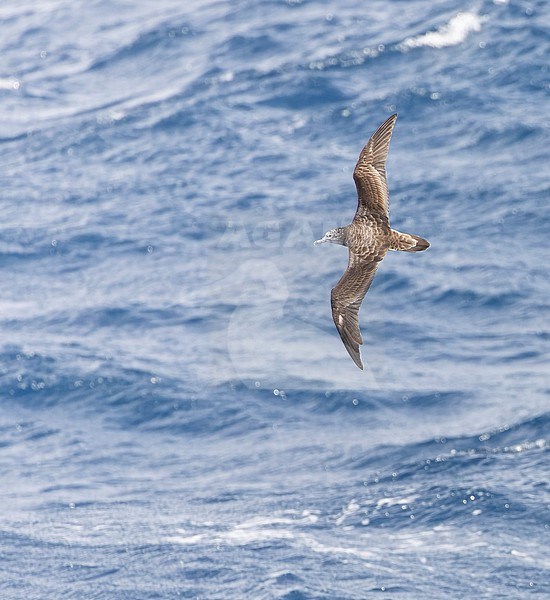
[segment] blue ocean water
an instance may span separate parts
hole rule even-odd
[[[543,0],[396,0],[134,1],[5,0],[0,7],[1,274],[0,315],[0,597],[5,598],[200,598],[307,599],[412,598],[541,598],[550,596],[549,507],[548,247],[549,7]],[[399,113],[387,165],[393,227],[429,238],[432,248],[420,254],[390,253],[383,262],[361,310],[364,373],[353,366],[331,321],[329,294],[348,262],[344,247],[311,245],[327,229],[350,222],[357,202],[351,173],[359,152],[379,123],[395,111]]]

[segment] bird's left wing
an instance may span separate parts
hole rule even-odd
[[[358,206],[355,218],[368,214],[376,215],[384,219],[388,219],[389,213],[389,194],[387,185],[385,164],[391,138],[397,115],[395,113],[379,126],[361,152],[353,173],[358,195]]]
[[[331,292],[331,298],[332,316],[343,343],[354,362],[359,368],[363,369],[359,348],[363,342],[359,326],[358,316],[360,305],[372,282],[379,263],[378,257],[372,257],[361,260],[350,252],[350,259],[348,267],[341,278]]]

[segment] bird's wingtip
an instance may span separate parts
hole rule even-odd
[[[354,356],[350,351],[350,355],[353,361],[359,369],[364,370],[364,367],[362,362],[362,358],[359,351],[358,350],[358,355]]]

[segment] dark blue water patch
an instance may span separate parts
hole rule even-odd
[[[224,142],[225,150],[239,146],[243,139],[243,132],[233,126],[227,116],[228,104],[232,105],[230,110],[249,112],[253,109],[249,103],[237,104],[243,89],[249,85],[249,78],[244,74],[229,73],[215,66],[207,69],[188,82],[184,89],[176,91],[160,103],[156,102],[146,102],[122,120],[121,125],[130,132],[138,130],[153,134],[164,133],[170,134],[163,144],[181,144],[181,140],[173,136],[179,132],[191,139],[195,135],[194,131],[198,128],[199,143],[205,141],[200,132],[205,128],[211,128],[218,144]],[[216,143],[208,147],[209,152],[216,151]],[[187,155],[186,159],[197,159],[192,155]],[[215,93],[215,100],[211,98]]]
[[[19,142],[24,139],[27,139],[28,135],[25,131],[21,133],[17,133],[11,134],[3,133],[0,137],[0,144],[6,144],[9,148],[9,144],[13,142]]]
[[[275,577],[274,583],[278,585],[286,585],[300,583],[302,582],[302,579],[297,575],[291,571],[286,571],[279,574]]]
[[[77,260],[87,257],[92,253],[103,257],[105,250],[110,252],[135,254],[136,252],[143,255],[147,250],[147,246],[144,246],[142,240],[133,238],[120,239],[116,236],[103,231],[93,231],[89,229],[80,232],[76,231],[64,238],[55,240],[55,251],[57,255],[66,256],[71,258]]]
[[[88,483],[84,484],[78,483],[71,483],[69,484],[56,484],[48,486],[42,488],[41,493],[46,495],[52,493],[56,495],[60,492],[68,492],[81,491],[86,490],[93,489],[93,485]],[[89,502],[87,503],[83,502],[79,502],[79,508],[92,505],[95,503]],[[52,508],[50,505],[48,508]]]
[[[11,403],[19,403],[26,409],[42,409],[47,407],[64,405],[83,412],[102,410],[110,421],[125,427],[135,427],[146,426],[151,429],[170,429],[170,418],[179,413],[184,418],[175,426],[180,432],[188,428],[200,434],[223,427],[224,422],[221,417],[217,425],[208,422],[209,406],[196,410],[196,389],[186,387],[175,381],[165,382],[154,373],[135,369],[122,369],[113,361],[97,356],[96,360],[101,364],[90,371],[72,373],[63,356],[26,355],[22,353],[3,357],[3,364],[7,367],[0,379],[0,388],[4,396],[11,399]],[[239,419],[234,408],[228,407],[226,416],[228,425]],[[46,435],[39,432],[32,435]]]
[[[475,146],[491,149],[505,145],[511,146],[520,143],[531,143],[536,144],[537,139],[545,136],[540,126],[530,125],[519,123],[511,127],[509,126],[505,129],[493,127],[487,125],[484,131],[480,132],[474,142]]]
[[[430,479],[434,474],[449,475],[453,472],[462,474],[465,479],[469,473],[493,468],[494,463],[505,464],[510,461],[521,464],[524,460],[529,463],[537,462],[547,452],[548,446],[544,428],[548,420],[548,415],[544,415],[532,421],[528,421],[511,427],[505,427],[492,433],[483,433],[476,437],[442,438],[415,444],[404,451],[401,446],[385,446],[369,451],[365,457],[355,456],[348,465],[360,470],[367,469],[375,474],[368,479],[377,483],[402,482],[418,476]],[[383,465],[394,465],[393,470],[382,475]],[[408,462],[400,464],[403,456],[408,456]]]
[[[55,250],[51,243],[52,239],[44,227],[20,227],[18,228],[6,228],[3,233],[0,248],[1,265],[6,266],[15,261],[21,261],[27,264],[31,264],[34,260],[42,258],[51,254]]]
[[[326,598],[326,596],[313,596],[309,594],[299,590],[292,590],[287,592],[282,595],[278,596],[282,600],[313,600],[314,597],[322,598]]]
[[[526,361],[530,361],[533,359],[541,359],[542,357],[540,352],[531,350],[525,351],[520,351],[512,353],[501,360],[508,362]]]
[[[169,132],[174,133],[178,131],[186,131],[200,122],[201,118],[200,112],[197,110],[198,106],[189,105],[182,109],[176,109],[169,111],[167,115],[157,119],[153,126],[153,128],[163,132]]]
[[[247,57],[253,54],[260,58],[262,54],[271,55],[277,53],[280,48],[280,44],[271,33],[265,33],[235,34],[225,43],[220,47],[219,52],[221,56],[232,55]]]
[[[170,307],[154,308],[148,305],[134,303],[121,306],[112,306],[96,307],[73,311],[70,315],[65,311],[48,316],[48,327],[54,327],[63,323],[90,331],[97,331],[101,328],[129,329],[133,331],[149,329],[157,327],[180,326],[189,322],[188,317],[177,307]]]
[[[423,529],[427,526],[434,527],[444,525],[477,527],[490,532],[495,525],[502,526],[503,522],[512,528],[515,521],[520,522],[539,536],[544,532],[546,515],[531,487],[519,493],[514,489],[515,477],[520,470],[532,468],[537,462],[532,462],[533,456],[518,459],[519,464],[511,464],[507,461],[498,467],[505,469],[499,486],[487,486],[483,474],[494,467],[493,459],[480,461],[471,457],[459,456],[455,459],[460,464],[451,472],[431,468],[435,461],[428,459],[423,466],[394,465],[392,473],[376,471],[357,486],[353,510],[332,515],[340,525],[366,528]]]
[[[5,447],[12,447],[18,444],[23,444],[42,441],[48,438],[57,436],[59,433],[59,429],[55,429],[43,424],[38,424],[31,421],[21,420],[9,425],[5,425],[0,428],[0,446]]]
[[[464,457],[485,458],[491,455],[527,451],[544,452],[547,447],[546,440],[547,427],[550,421],[550,413],[545,413],[537,417],[523,421],[514,425],[506,425],[490,431],[481,433],[479,435],[448,438],[443,437],[417,444],[403,453],[401,446],[384,446],[375,452],[370,451],[366,463],[360,462],[356,465],[361,468],[378,459],[383,461],[392,455],[400,455],[439,458],[446,459],[435,462],[443,463],[455,456]]]
[[[467,392],[459,390],[441,392],[437,391],[423,394],[411,394],[402,399],[407,403],[407,410],[419,411],[437,408],[443,410],[448,409],[448,406],[455,404],[462,404],[470,396]]]
[[[134,40],[119,47],[109,55],[96,59],[87,70],[91,72],[115,67],[120,68],[124,64],[138,64],[140,54],[147,54],[147,64],[154,64],[154,58],[162,56],[165,51],[177,53],[182,52],[182,44],[193,43],[194,39],[201,33],[186,22],[179,22],[175,20],[166,22],[152,29],[140,33]]]
[[[381,294],[392,292],[396,293],[401,290],[411,286],[411,278],[401,271],[391,271],[387,269],[382,269],[378,272],[375,280]]]
[[[444,291],[436,290],[426,290],[431,293],[432,300],[434,304],[441,304],[461,310],[473,311],[477,311],[482,308],[497,310],[502,310],[515,305],[525,295],[520,291],[511,291],[506,293],[494,294],[481,293],[472,289],[462,289],[452,288]]]
[[[406,410],[412,413],[428,410],[432,412],[448,412],[450,404],[460,405],[470,399],[470,393],[462,391],[450,391],[444,392],[428,391],[424,394],[413,394],[407,389],[378,390],[374,389],[364,390],[349,389],[329,390],[312,394],[310,390],[293,387],[278,400],[279,406],[288,407],[284,410],[292,410],[298,413],[317,415],[339,415],[344,418],[352,415],[356,417],[376,419],[379,413],[389,410]],[[264,391],[262,395],[266,394],[268,399],[272,391]],[[322,381],[316,389],[323,389]]]
[[[338,86],[337,86],[327,78],[322,76],[307,74],[288,82],[283,88],[283,93],[281,93],[281,85],[274,81],[271,87],[273,88],[270,94],[264,93],[264,99],[259,102],[260,105],[291,110],[297,110],[308,107],[328,105],[345,100],[349,96]]]

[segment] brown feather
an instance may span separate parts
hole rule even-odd
[[[362,369],[363,367],[360,356],[359,347],[363,342],[359,327],[358,314],[361,303],[371,284],[380,260],[372,260],[368,262],[359,262],[350,252],[350,264],[341,278],[331,292],[331,303],[333,319],[344,345],[357,366]]]
[[[398,114],[393,114],[375,132],[363,149],[356,164],[353,175],[358,195],[358,206],[355,218],[370,214],[375,214],[389,221],[389,194],[386,179],[385,163],[395,122]]]

